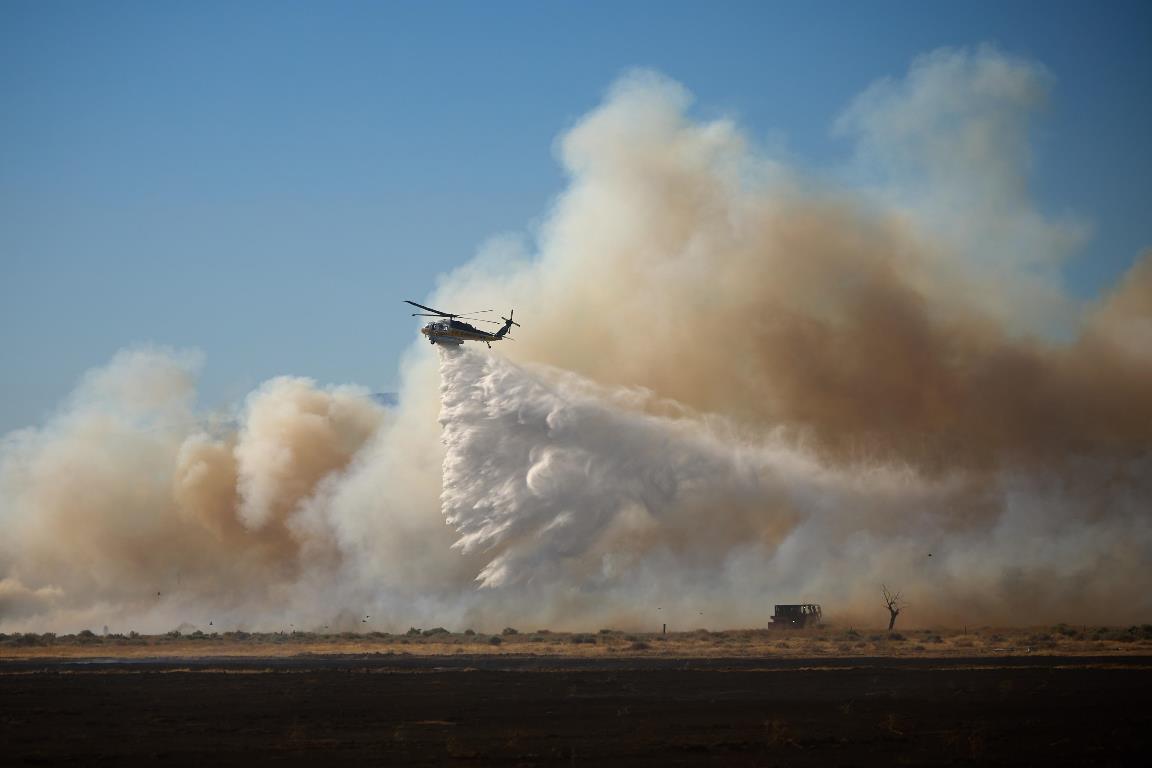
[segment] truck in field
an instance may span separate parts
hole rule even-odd
[[[774,613],[772,617],[772,628],[801,628],[820,625],[822,620],[822,612],[819,604],[779,604],[774,606]]]

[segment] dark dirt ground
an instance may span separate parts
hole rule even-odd
[[[1002,764],[1107,766],[1145,764],[1152,742],[1152,657],[949,659],[570,659],[551,657],[417,657],[375,655],[254,659],[42,660],[0,662],[0,763],[9,765],[71,762],[82,764],[161,763],[167,765],[265,763],[303,764],[474,765],[899,765]]]

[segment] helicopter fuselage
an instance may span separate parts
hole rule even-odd
[[[475,341],[488,342],[501,340],[497,335],[480,330],[467,323],[452,320],[434,321],[427,324],[421,329],[421,333],[429,339],[430,343],[451,346],[461,345],[465,341]]]

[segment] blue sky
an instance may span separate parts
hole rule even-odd
[[[468,260],[493,235],[532,230],[564,183],[552,151],[555,137],[598,102],[613,79],[632,67],[655,67],[694,92],[700,116],[733,115],[752,136],[783,145],[806,167],[833,168],[852,153],[831,124],[853,97],[879,77],[900,76],[914,57],[938,47],[988,43],[1047,66],[1054,78],[1052,100],[1035,130],[1035,195],[1045,212],[1076,214],[1092,222],[1094,236],[1067,274],[1072,291],[1089,298],[1111,283],[1152,239],[1152,5],[1147,3],[679,2],[578,3],[176,2],[3,2],[0,14],[0,432],[41,422],[84,372],[131,343],[156,343],[205,351],[204,400],[214,404],[238,398],[267,377],[286,373],[393,390],[399,356],[415,330],[401,299],[426,296],[439,274]]]

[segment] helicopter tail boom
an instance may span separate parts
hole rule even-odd
[[[501,318],[505,323],[503,327],[495,333],[495,338],[502,339],[509,330],[511,326],[515,325],[520,328],[520,324],[515,322],[512,318],[514,315],[514,310],[511,310],[508,318]]]

